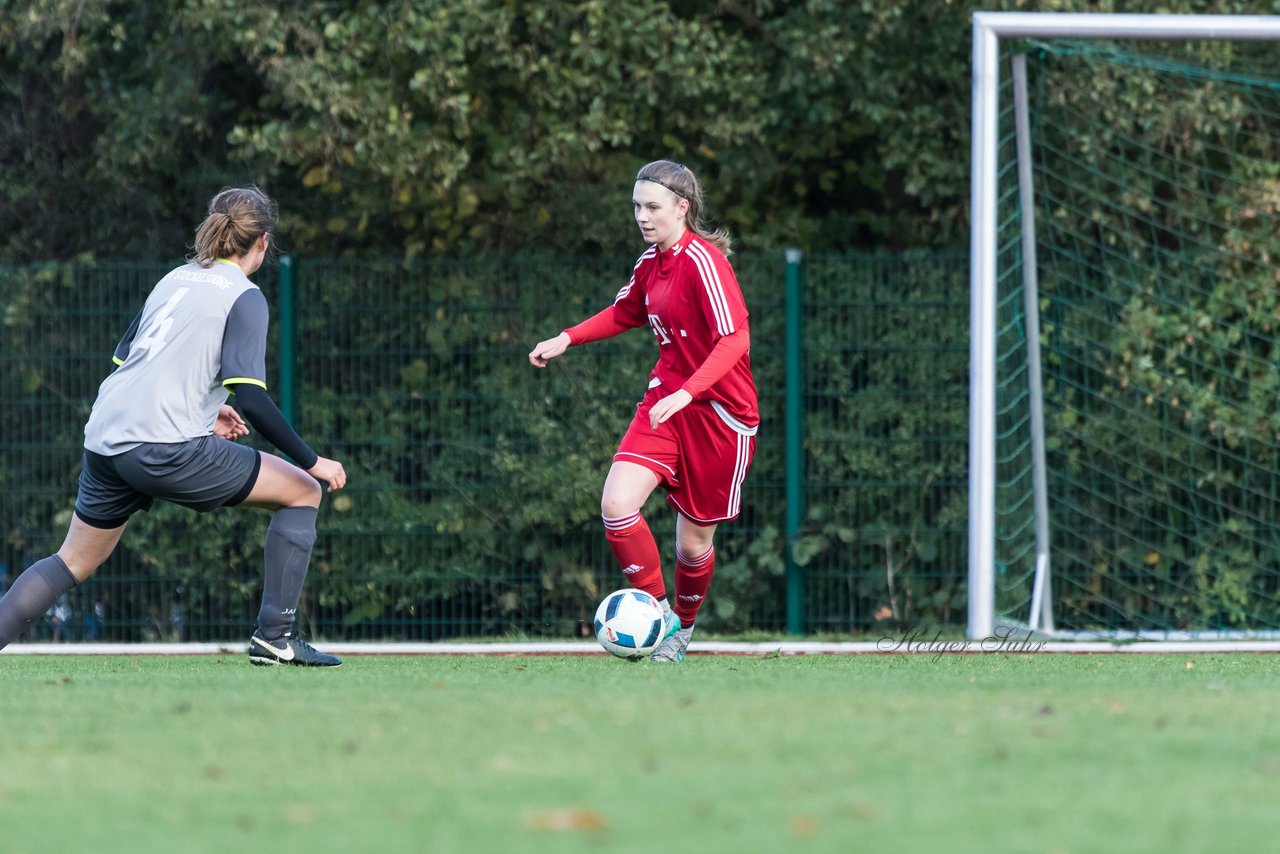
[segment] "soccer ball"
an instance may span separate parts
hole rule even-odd
[[[594,623],[596,638],[605,650],[616,656],[631,660],[636,660],[647,657],[658,645],[662,638],[663,620],[663,610],[657,599],[644,591],[632,589],[622,589],[611,593],[601,602],[596,611]]]

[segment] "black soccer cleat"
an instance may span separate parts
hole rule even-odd
[[[341,660],[334,656],[320,652],[291,632],[285,634],[277,640],[268,640],[256,629],[250,639],[248,654],[250,662],[255,665],[288,665],[318,667],[336,667],[342,664]]]

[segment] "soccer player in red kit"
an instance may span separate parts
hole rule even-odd
[[[651,656],[652,661],[682,661],[715,569],[713,538],[717,525],[740,515],[742,485],[753,458],[759,413],[749,357],[748,312],[729,260],[729,238],[723,231],[710,231],[701,218],[702,193],[695,175],[683,165],[660,159],[641,168],[633,189],[633,213],[648,247],[636,263],[633,274],[609,308],[539,344],[529,354],[530,363],[539,368],[571,347],[611,337],[633,328],[649,326],[660,348],[646,393],[616,453],[602,492],[602,514],[607,541],[630,584],[659,598],[668,617],[664,640]],[[665,488],[668,503],[678,512],[674,606],[668,603],[657,543],[640,511],[657,486]]]

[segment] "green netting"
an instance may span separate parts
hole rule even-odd
[[[967,584],[967,462],[968,372],[967,259],[964,255],[904,255],[867,258],[852,279],[847,257],[815,257],[806,262],[805,367],[806,532],[796,548],[811,558],[807,570],[807,611],[814,628],[842,631],[965,622]]]
[[[1274,76],[1275,44],[1194,43],[1146,46],[1057,42],[1032,46],[1028,60],[1033,161],[1055,617],[1059,628],[1093,631],[1265,630],[1280,624],[1275,592],[1280,584],[1278,359],[1280,355],[1276,217],[1280,212],[1280,80]],[[997,612],[1024,621],[1028,618],[1034,558],[1022,278],[1012,113],[1002,115],[1001,165]]]
[[[635,259],[542,257],[396,263],[296,261],[296,414],[302,434],[349,469],[349,487],[326,504],[301,611],[312,634],[326,638],[421,639],[518,635],[581,637],[600,595],[622,584],[598,522],[600,483],[653,362],[653,338],[639,331],[577,350],[540,372],[526,363],[531,345],[610,302]],[[963,255],[856,255],[807,258],[802,314],[805,517],[796,540],[803,631],[882,632],[903,624],[963,623],[966,569],[967,265]],[[29,562],[58,547],[70,516],[84,421],[116,340],[168,263],[121,265],[81,263],[0,270],[0,531],[0,588]],[[68,597],[66,622],[42,621],[34,636],[110,640],[243,638],[256,613],[265,513],[223,512],[202,515],[160,504],[134,518],[119,550],[93,579]],[[742,517],[718,533],[716,581],[699,623],[710,631],[783,630],[787,624],[784,446],[785,262],[781,253],[734,256],[751,313],[752,358],[763,418],[755,464],[744,488]],[[255,276],[274,306],[268,380],[273,394],[282,387],[278,269],[270,266]],[[665,553],[674,541],[673,516],[656,496],[646,513]]]

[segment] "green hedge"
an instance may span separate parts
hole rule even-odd
[[[328,636],[417,638],[506,634],[576,636],[602,594],[623,584],[605,544],[599,520],[599,487],[655,357],[643,330],[572,351],[541,372],[526,363],[532,344],[609,303],[632,265],[629,258],[526,257],[422,264],[298,261],[298,423],[304,437],[348,466],[350,486],[326,502],[304,609],[315,631]],[[966,318],[963,257],[818,256],[808,261],[805,308],[805,462],[809,513],[794,552],[806,575],[803,604],[807,631],[864,631],[877,626],[958,621],[963,613]],[[0,355],[5,390],[0,408],[0,482],[14,499],[4,510],[10,568],[56,547],[67,520],[78,466],[79,431],[113,343],[165,265],[67,265],[9,271],[2,280],[9,344]],[[167,633],[169,610],[182,613],[186,637],[232,637],[255,612],[264,513],[224,512],[200,516],[173,506],[136,516],[117,555],[80,597],[106,597],[114,633],[134,638]],[[745,486],[743,516],[722,528],[715,586],[703,622],[714,630],[779,630],[785,626],[783,258],[747,255],[734,258],[752,313],[752,359],[764,416],[755,464]],[[657,496],[646,511],[665,554],[674,542],[673,514]],[[277,287],[269,270],[260,281],[273,300]]]

